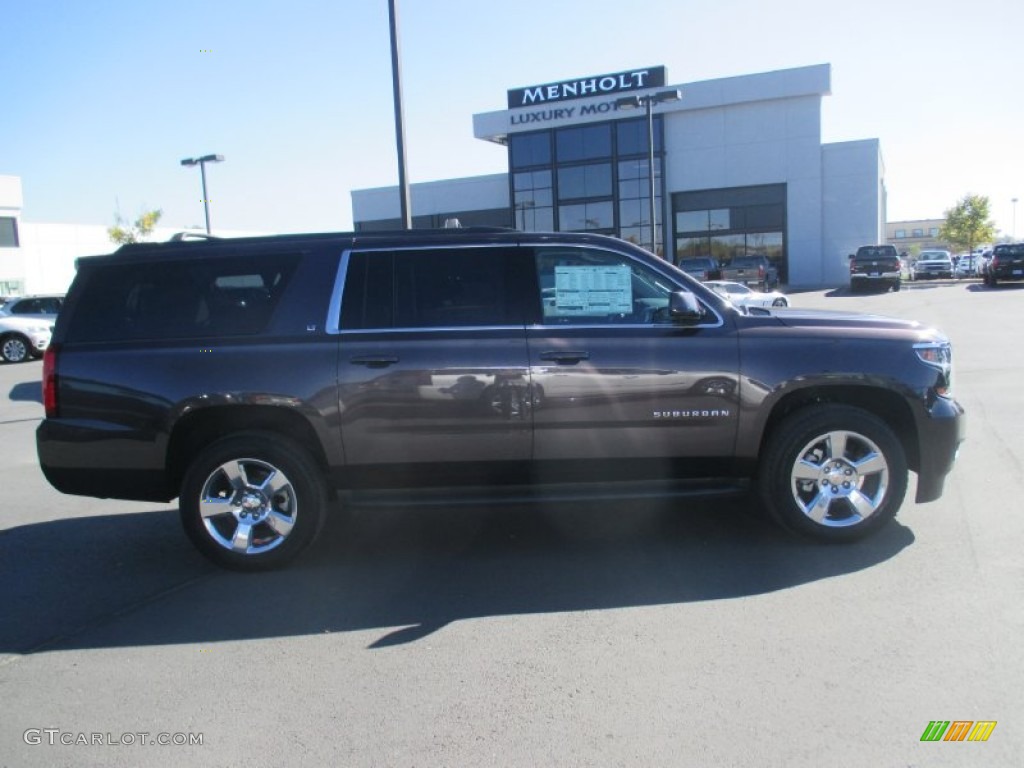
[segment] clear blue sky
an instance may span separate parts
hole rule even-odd
[[[386,0],[177,0],[168,3],[143,0],[13,0],[3,5],[0,74],[4,86],[0,112],[0,173],[22,177],[25,220],[111,224],[116,206],[131,219],[144,208],[162,208],[168,227],[202,224],[199,170],[180,167],[180,158],[219,152],[227,162],[208,167],[213,227],[267,231],[337,230],[351,227],[351,190],[397,184]],[[1015,196],[1024,199],[1024,3],[1019,0],[830,2],[826,0],[521,0],[510,4],[466,0],[399,0],[409,176],[412,183],[505,171],[503,148],[472,138],[472,114],[504,109],[506,89],[663,63],[673,84],[823,63],[832,64],[832,95],[823,99],[823,142],[879,137],[886,165],[890,220],[938,217],[967,192],[990,196],[995,223],[1009,235]],[[1017,235],[1024,235],[1023,204],[1017,214]]]

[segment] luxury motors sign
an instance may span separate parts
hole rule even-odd
[[[664,65],[610,74],[591,76],[578,79],[514,89],[508,91],[508,105],[510,109],[535,106],[558,102],[664,86],[666,81],[666,71]]]

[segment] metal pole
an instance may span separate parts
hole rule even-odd
[[[211,233],[209,206],[209,202],[207,194],[207,188],[205,172],[205,162],[201,160],[199,163],[201,172],[204,209],[205,217],[206,233],[209,234]]]
[[[1012,239],[1016,242],[1016,207],[1018,202],[1018,198],[1014,197],[1011,201],[1013,206],[1012,231]]]
[[[649,161],[649,199],[651,226],[651,252],[656,254],[656,216],[655,163],[653,117],[653,107],[654,99],[651,95],[643,98],[646,105],[648,127]]]
[[[396,0],[389,0],[389,13],[395,122],[396,142],[397,146],[401,217],[403,229],[412,229],[410,205],[410,194],[408,182],[406,176],[406,160],[402,93],[399,48],[398,25]]]

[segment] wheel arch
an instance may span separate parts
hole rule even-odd
[[[901,395],[893,391],[877,387],[858,385],[830,385],[809,387],[792,392],[783,397],[773,407],[761,432],[758,454],[763,455],[766,445],[782,422],[797,411],[823,404],[843,405],[858,408],[877,416],[890,427],[902,446],[909,468],[916,472],[921,464],[917,430],[911,407]]]
[[[305,448],[321,470],[326,473],[329,466],[323,447],[313,426],[300,414],[293,410],[275,406],[245,405],[230,405],[198,409],[179,419],[170,435],[167,452],[167,476],[170,487],[179,488],[191,461],[204,448],[222,438],[238,432],[263,432],[279,434],[287,437]]]

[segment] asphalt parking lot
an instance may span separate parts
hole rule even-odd
[[[0,366],[0,480],[7,491],[0,528],[0,766],[119,765],[568,766],[1020,766],[1024,755],[1024,553],[1024,508],[1017,492],[1024,484],[1024,347],[1013,332],[1024,320],[1024,284],[988,289],[974,281],[907,282],[900,293],[850,295],[846,290],[794,293],[793,305],[907,316],[944,329],[954,342],[955,393],[966,409],[968,438],[942,500],[914,505],[913,484],[896,523],[868,542],[827,548],[795,540],[745,512],[744,502],[616,502],[555,508],[506,506],[483,509],[354,510],[333,520],[312,552],[289,570],[253,576],[222,572],[207,564],[184,539],[173,506],[64,497],[48,487],[36,464],[33,439],[42,412],[38,385],[40,362]],[[998,722],[987,742],[920,742],[934,720]]]

